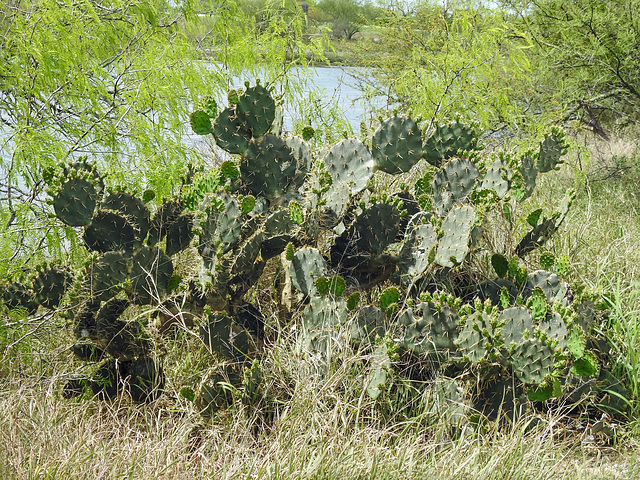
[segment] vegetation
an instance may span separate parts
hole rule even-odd
[[[369,91],[385,90],[390,106],[378,123],[362,125],[359,137],[300,124],[285,132],[282,110],[303,82],[291,67],[322,56],[322,30],[293,3],[164,4],[159,2],[56,4],[44,0],[4,5],[0,117],[4,121],[2,168],[7,181],[1,206],[4,281],[0,296],[0,407],[2,418],[1,478],[211,477],[218,478],[401,478],[462,478],[635,477],[635,463],[625,453],[635,448],[640,387],[638,267],[638,160],[632,51],[615,46],[622,37],[606,33],[612,19],[586,2],[515,4],[503,13],[470,4],[369,7],[369,26],[345,40],[376,68],[361,79]],[[323,126],[329,111],[302,111],[301,118]],[[596,51],[597,62],[572,63],[586,52],[585,38]],[[210,147],[205,153],[193,148],[193,132]],[[260,77],[239,88],[234,77]],[[575,76],[548,75],[569,68],[581,73]],[[581,13],[593,10],[591,30]],[[380,42],[366,42],[372,28]],[[597,117],[588,113],[598,96]]]

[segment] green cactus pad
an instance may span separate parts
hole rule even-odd
[[[358,310],[357,314],[350,324],[349,332],[351,341],[359,345],[368,345],[374,343],[376,336],[383,338],[387,330],[388,326],[387,318],[383,311],[376,307],[371,305],[367,305]]]
[[[631,404],[631,396],[621,381],[608,371],[604,369],[600,369],[600,373],[597,380],[596,384],[600,392],[602,393],[598,403],[598,408],[611,415],[618,415],[623,414]]]
[[[106,356],[106,352],[99,347],[93,343],[89,341],[80,341],[71,346],[71,351],[74,353],[75,357],[82,361],[95,362],[103,360]]]
[[[205,199],[202,206],[206,216],[204,220],[200,222],[201,232],[197,249],[204,258],[215,259],[219,241],[223,253],[226,253],[235,247],[242,235],[242,225],[240,208],[236,198],[228,194],[221,194],[221,195]],[[219,210],[216,202],[220,202],[223,206],[223,211]]]
[[[256,203],[256,198],[252,195],[248,195],[243,197],[240,205],[241,214],[246,215],[253,211],[255,207]]]
[[[150,225],[150,213],[147,207],[142,200],[126,192],[115,192],[106,197],[101,204],[101,209],[113,211],[118,213],[126,218],[127,222],[133,226],[135,230],[138,242],[142,242],[146,238]]]
[[[293,156],[296,162],[296,171],[292,183],[297,186],[301,186],[304,181],[311,170],[313,163],[313,158],[310,146],[301,136],[293,136],[285,139],[286,144],[290,147],[293,153]]]
[[[524,307],[512,307],[504,310],[498,317],[498,321],[504,325],[501,328],[501,333],[504,340],[504,345],[507,349],[512,348],[512,344],[518,345],[528,338],[533,338],[534,334],[534,323],[530,311]]]
[[[548,375],[552,374],[555,368],[555,361],[554,350],[544,342],[538,339],[529,339],[517,344],[511,358],[511,362],[514,373],[520,381],[526,384],[537,385],[541,384]]]
[[[97,340],[96,323],[96,315],[100,308],[102,302],[98,299],[89,297],[88,300],[80,304],[78,311],[74,315],[75,324],[74,333],[77,339],[82,340]]]
[[[540,257],[540,265],[543,270],[549,270],[555,265],[556,259],[554,254],[550,252],[544,252]]]
[[[546,336],[547,342],[553,342],[559,350],[564,350],[567,346],[567,344],[569,333],[567,326],[562,317],[558,312],[549,312],[544,319],[540,322],[539,327],[540,331]]]
[[[370,398],[375,399],[379,396],[387,380],[387,373],[391,366],[391,362],[388,353],[388,348],[386,343],[382,343],[375,348],[370,363],[370,369],[366,383],[366,391]]]
[[[34,282],[33,289],[38,303],[44,307],[50,309],[55,308],[59,304],[68,288],[70,287],[73,281],[73,275],[67,268],[50,268],[39,273]]]
[[[147,354],[151,351],[152,343],[145,333],[141,324],[136,321],[124,321],[120,317],[130,305],[130,301],[115,298],[106,302],[97,314],[96,319],[97,343],[102,348],[108,353],[119,360],[130,360]]]
[[[437,246],[437,234],[434,228],[431,224],[422,224],[418,225],[411,225],[408,229],[406,237],[399,255],[398,268],[397,276],[391,279],[404,286],[409,285],[416,281],[427,269],[430,264],[430,258],[431,251]]]
[[[89,384],[94,394],[103,400],[115,398],[122,390],[122,380],[118,370],[118,362],[114,359],[109,359],[104,361],[94,373]]]
[[[345,300],[341,298],[337,298],[329,296],[313,297],[303,312],[302,317],[302,342],[304,347],[310,351],[317,352],[321,354],[324,359],[330,359],[334,346],[337,341],[337,332],[341,326],[346,325],[348,313]]]
[[[267,134],[250,143],[243,155],[240,165],[241,176],[248,189],[255,195],[263,195],[271,200],[280,199],[295,176],[296,164],[291,148],[279,137],[272,134]]]
[[[470,205],[454,207],[447,215],[442,224],[443,235],[440,239],[438,245],[435,258],[436,263],[444,267],[451,267],[462,262],[466,257],[469,250],[469,241],[472,227],[475,220],[475,210]]]
[[[495,192],[499,198],[503,198],[509,190],[511,181],[513,174],[507,163],[501,159],[496,159],[491,165],[487,171],[484,178],[480,189],[485,190],[491,190]]]
[[[474,399],[473,408],[480,413],[485,416],[488,420],[493,421],[503,417],[513,421],[523,414],[526,409],[527,403],[525,393],[516,381],[511,376],[502,376],[491,380],[491,381],[485,384],[479,385],[477,394]]]
[[[494,340],[494,334],[490,316],[484,312],[478,312],[469,316],[465,319],[465,323],[456,340],[456,344],[465,358],[474,363],[479,362],[486,357],[489,350]]]
[[[422,158],[422,134],[416,122],[407,116],[394,116],[384,121],[374,133],[372,141],[372,154],[376,169],[392,174],[407,172]]]
[[[70,226],[84,226],[89,224],[99,200],[99,194],[91,181],[83,178],[70,179],[63,183],[60,189],[54,197],[53,201],[54,211],[57,217],[66,224]]]
[[[326,273],[327,266],[324,258],[317,249],[309,247],[304,247],[296,251],[289,267],[289,273],[294,287],[305,295],[313,295],[316,289],[315,284],[315,279],[324,276]]]
[[[172,200],[168,200],[161,205],[154,215],[151,221],[148,236],[147,244],[150,246],[154,246],[165,237],[171,225],[184,210],[185,206],[181,201]]]
[[[459,318],[456,312],[447,305],[438,305],[427,302],[420,303],[423,314],[423,318],[427,323],[429,331],[430,340],[436,352],[444,350],[456,351],[457,348],[455,343],[459,334]]]
[[[398,316],[397,324],[404,330],[400,340],[400,345],[404,348],[417,354],[420,354],[433,351],[434,349],[429,334],[429,322],[423,318],[415,316],[413,308],[409,308]]]
[[[212,353],[216,353],[227,359],[237,361],[247,357],[251,348],[248,332],[244,329],[233,324],[232,318],[226,315],[217,313],[213,313],[208,318],[206,323],[200,326],[200,335],[206,345]]]
[[[85,227],[83,238],[87,249],[98,252],[119,251],[119,250],[131,252],[140,242],[136,230],[132,224],[128,222],[126,217],[114,211],[108,210],[98,210],[94,215],[90,224]]]
[[[190,246],[195,234],[193,230],[194,218],[193,214],[183,214],[178,216],[174,222],[172,222],[168,229],[166,239],[166,253],[168,256],[172,256]]]
[[[147,403],[157,400],[164,390],[165,376],[162,367],[157,361],[150,357],[142,357],[134,360],[120,363],[120,372],[122,377],[128,379],[127,385],[129,394],[134,402],[141,403]]]
[[[116,295],[123,287],[129,275],[130,265],[130,260],[125,256],[123,252],[108,252],[98,257],[88,268],[83,283],[83,288],[87,295],[101,300],[106,301]]]
[[[568,284],[562,281],[558,275],[544,270],[538,270],[529,274],[523,291],[523,298],[528,298],[532,295],[533,291],[536,287],[540,287],[544,293],[549,302],[562,302],[568,292]]]
[[[386,288],[380,295],[379,300],[380,309],[385,312],[391,305],[395,304],[399,301],[400,297],[400,292],[398,288],[394,286]]]
[[[506,256],[498,253],[494,253],[491,258],[491,263],[497,276],[503,278],[507,276],[509,272],[509,261]]]
[[[247,88],[243,94],[239,96],[236,108],[236,113],[239,121],[246,125],[254,138],[260,137],[269,131],[275,118],[276,105],[268,90],[259,84],[253,87]]]
[[[518,288],[511,280],[498,278],[499,279],[486,280],[479,283],[476,291],[474,297],[479,298],[482,302],[489,300],[492,305],[504,308],[502,304],[505,293],[510,305],[513,305],[519,292]]]
[[[357,218],[353,225],[352,237],[355,241],[357,247],[360,252],[365,252],[379,255],[394,241],[400,230],[400,213],[397,208],[392,205],[382,203],[378,203],[368,208],[360,215]]]
[[[262,243],[264,239],[264,232],[260,230],[255,232],[252,236],[248,238],[244,244],[240,248],[231,269],[231,275],[238,275],[252,271],[257,259],[260,254]]]
[[[438,126],[432,135],[425,142],[423,148],[423,157],[433,166],[440,167],[444,161],[456,155],[458,151],[467,151],[476,148],[477,140],[477,134],[474,129],[468,127],[460,123],[456,122],[448,125]]]
[[[561,164],[560,157],[564,154],[565,146],[563,136],[557,134],[553,134],[546,137],[544,141],[541,143],[537,160],[536,165],[540,173],[548,172],[555,169],[560,162]]]
[[[332,180],[331,186],[326,194],[327,206],[339,216],[343,214],[350,196],[358,193],[364,189],[375,172],[375,166],[374,161],[366,145],[356,138],[348,138],[342,140],[331,147],[324,157],[324,165]]]
[[[158,248],[151,248],[144,246],[132,257],[132,266],[130,274],[131,283],[126,289],[132,304],[143,305],[157,303],[161,302],[167,291],[168,284],[173,274],[174,268],[171,260],[168,255]]]
[[[205,417],[211,417],[219,410],[227,407],[233,404],[236,393],[242,382],[242,378],[234,369],[230,364],[224,364],[220,366],[212,367],[205,375],[203,380],[198,389],[195,401],[195,405],[199,410],[201,415]]]
[[[521,258],[532,251],[541,246],[557,231],[559,225],[554,217],[549,219],[546,219],[537,225],[525,235],[516,247],[515,252]]]
[[[519,200],[523,200],[529,197],[533,192],[535,188],[538,172],[535,162],[534,158],[530,156],[524,156],[522,159],[519,172],[523,180],[524,184],[524,188],[523,197]]]
[[[2,296],[4,303],[10,310],[19,309],[24,309],[29,315],[34,314],[37,310],[39,305],[36,299],[36,294],[26,286],[18,282],[10,282],[4,289]]]
[[[278,235],[290,234],[296,228],[296,223],[291,219],[288,210],[279,210],[267,217],[264,227],[264,232],[266,237],[270,237]]]
[[[220,112],[214,123],[213,130],[213,134],[216,140],[217,145],[226,151],[232,154],[241,154],[247,149],[251,137],[251,133],[248,127],[245,123],[238,119],[235,108],[229,107]]]
[[[443,167],[435,176],[432,187],[433,197],[438,215],[444,215],[454,206],[465,202],[467,198],[473,191],[480,178],[479,171],[471,160],[454,158],[443,165]]]
[[[198,135],[207,135],[213,133],[213,127],[210,116],[207,112],[199,110],[191,113],[190,116],[190,123],[193,131]]]
[[[600,367],[597,358],[591,352],[587,352],[580,358],[575,360],[571,368],[571,373],[578,376],[585,377],[592,377],[597,378],[600,372]]]

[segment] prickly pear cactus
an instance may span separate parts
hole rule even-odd
[[[447,125],[438,126],[430,137],[425,142],[423,148],[423,157],[433,166],[440,167],[444,161],[456,155],[458,151],[465,151],[475,149],[478,137],[474,129],[458,122]]]
[[[395,174],[409,171],[412,167],[420,161],[422,152],[422,134],[416,122],[407,116],[395,116],[383,121],[374,134],[372,141],[372,154],[377,169],[390,174]]]
[[[265,397],[261,355],[274,332],[293,331],[301,363],[307,361],[321,377],[331,371],[335,361],[356,358],[354,381],[381,405],[403,387],[421,392],[435,382],[434,397],[455,398],[460,406],[450,417],[460,419],[472,408],[492,419],[502,412],[513,418],[530,401],[543,402],[554,397],[571,404],[571,390],[596,397],[607,413],[622,409],[626,390],[612,374],[605,341],[596,332],[606,323],[596,301],[566,284],[560,263],[542,255],[543,270],[527,271],[523,266],[541,262],[526,257],[555,235],[567,215],[574,194],[570,192],[551,215],[535,208],[526,218],[518,219],[522,201],[532,194],[540,176],[557,168],[566,149],[562,134],[554,132],[542,141],[537,154],[483,156],[475,128],[457,123],[439,126],[427,138],[412,118],[395,114],[381,123],[372,136],[351,137],[315,150],[308,137],[281,137],[277,119],[279,106],[266,88],[258,84],[230,94],[230,105],[220,111],[216,103],[206,98],[189,119],[196,134],[211,135],[228,156],[213,170],[199,165],[189,169],[178,195],[157,201],[112,187],[84,160],[47,173],[56,225],[77,228],[89,253],[83,268],[38,267],[3,285],[3,306],[30,316],[63,304],[69,312],[77,342],[68,350],[93,366],[90,380],[72,380],[65,396],[90,391],[106,399],[126,392],[134,401],[152,401],[163,391],[164,369],[158,361],[157,336],[166,331],[164,322],[197,329],[214,366],[204,376],[194,401],[207,417],[238,400],[249,405]],[[413,187],[389,176],[408,172],[416,167],[423,172]]]

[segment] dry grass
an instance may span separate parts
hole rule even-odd
[[[485,434],[450,441],[439,426],[417,421],[386,427],[354,423],[358,409],[347,398],[335,394],[315,397],[310,389],[296,397],[270,429],[256,430],[256,423],[241,409],[232,409],[212,423],[204,424],[189,404],[165,399],[152,405],[132,405],[125,400],[114,403],[91,401],[76,402],[60,398],[53,382],[46,385],[6,385],[0,396],[0,479],[97,479],[134,478],[175,479],[211,478],[216,479],[298,478],[339,479],[350,478],[401,479],[424,478],[461,479],[552,478],[566,479],[595,478],[640,478],[640,465],[630,448],[598,446],[576,437],[566,440],[555,439],[549,424],[526,433],[524,423],[506,431],[491,430]]]

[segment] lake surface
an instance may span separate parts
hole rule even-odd
[[[372,107],[380,107],[383,103],[382,99],[374,99],[370,101],[364,98],[362,92],[357,86],[357,81],[351,74],[363,74],[368,70],[357,67],[317,67],[311,69],[310,84],[306,91],[317,89],[323,92],[325,101],[335,103],[339,111],[343,113],[346,120],[356,133],[359,129],[360,122],[368,120],[372,117],[371,111]]]

